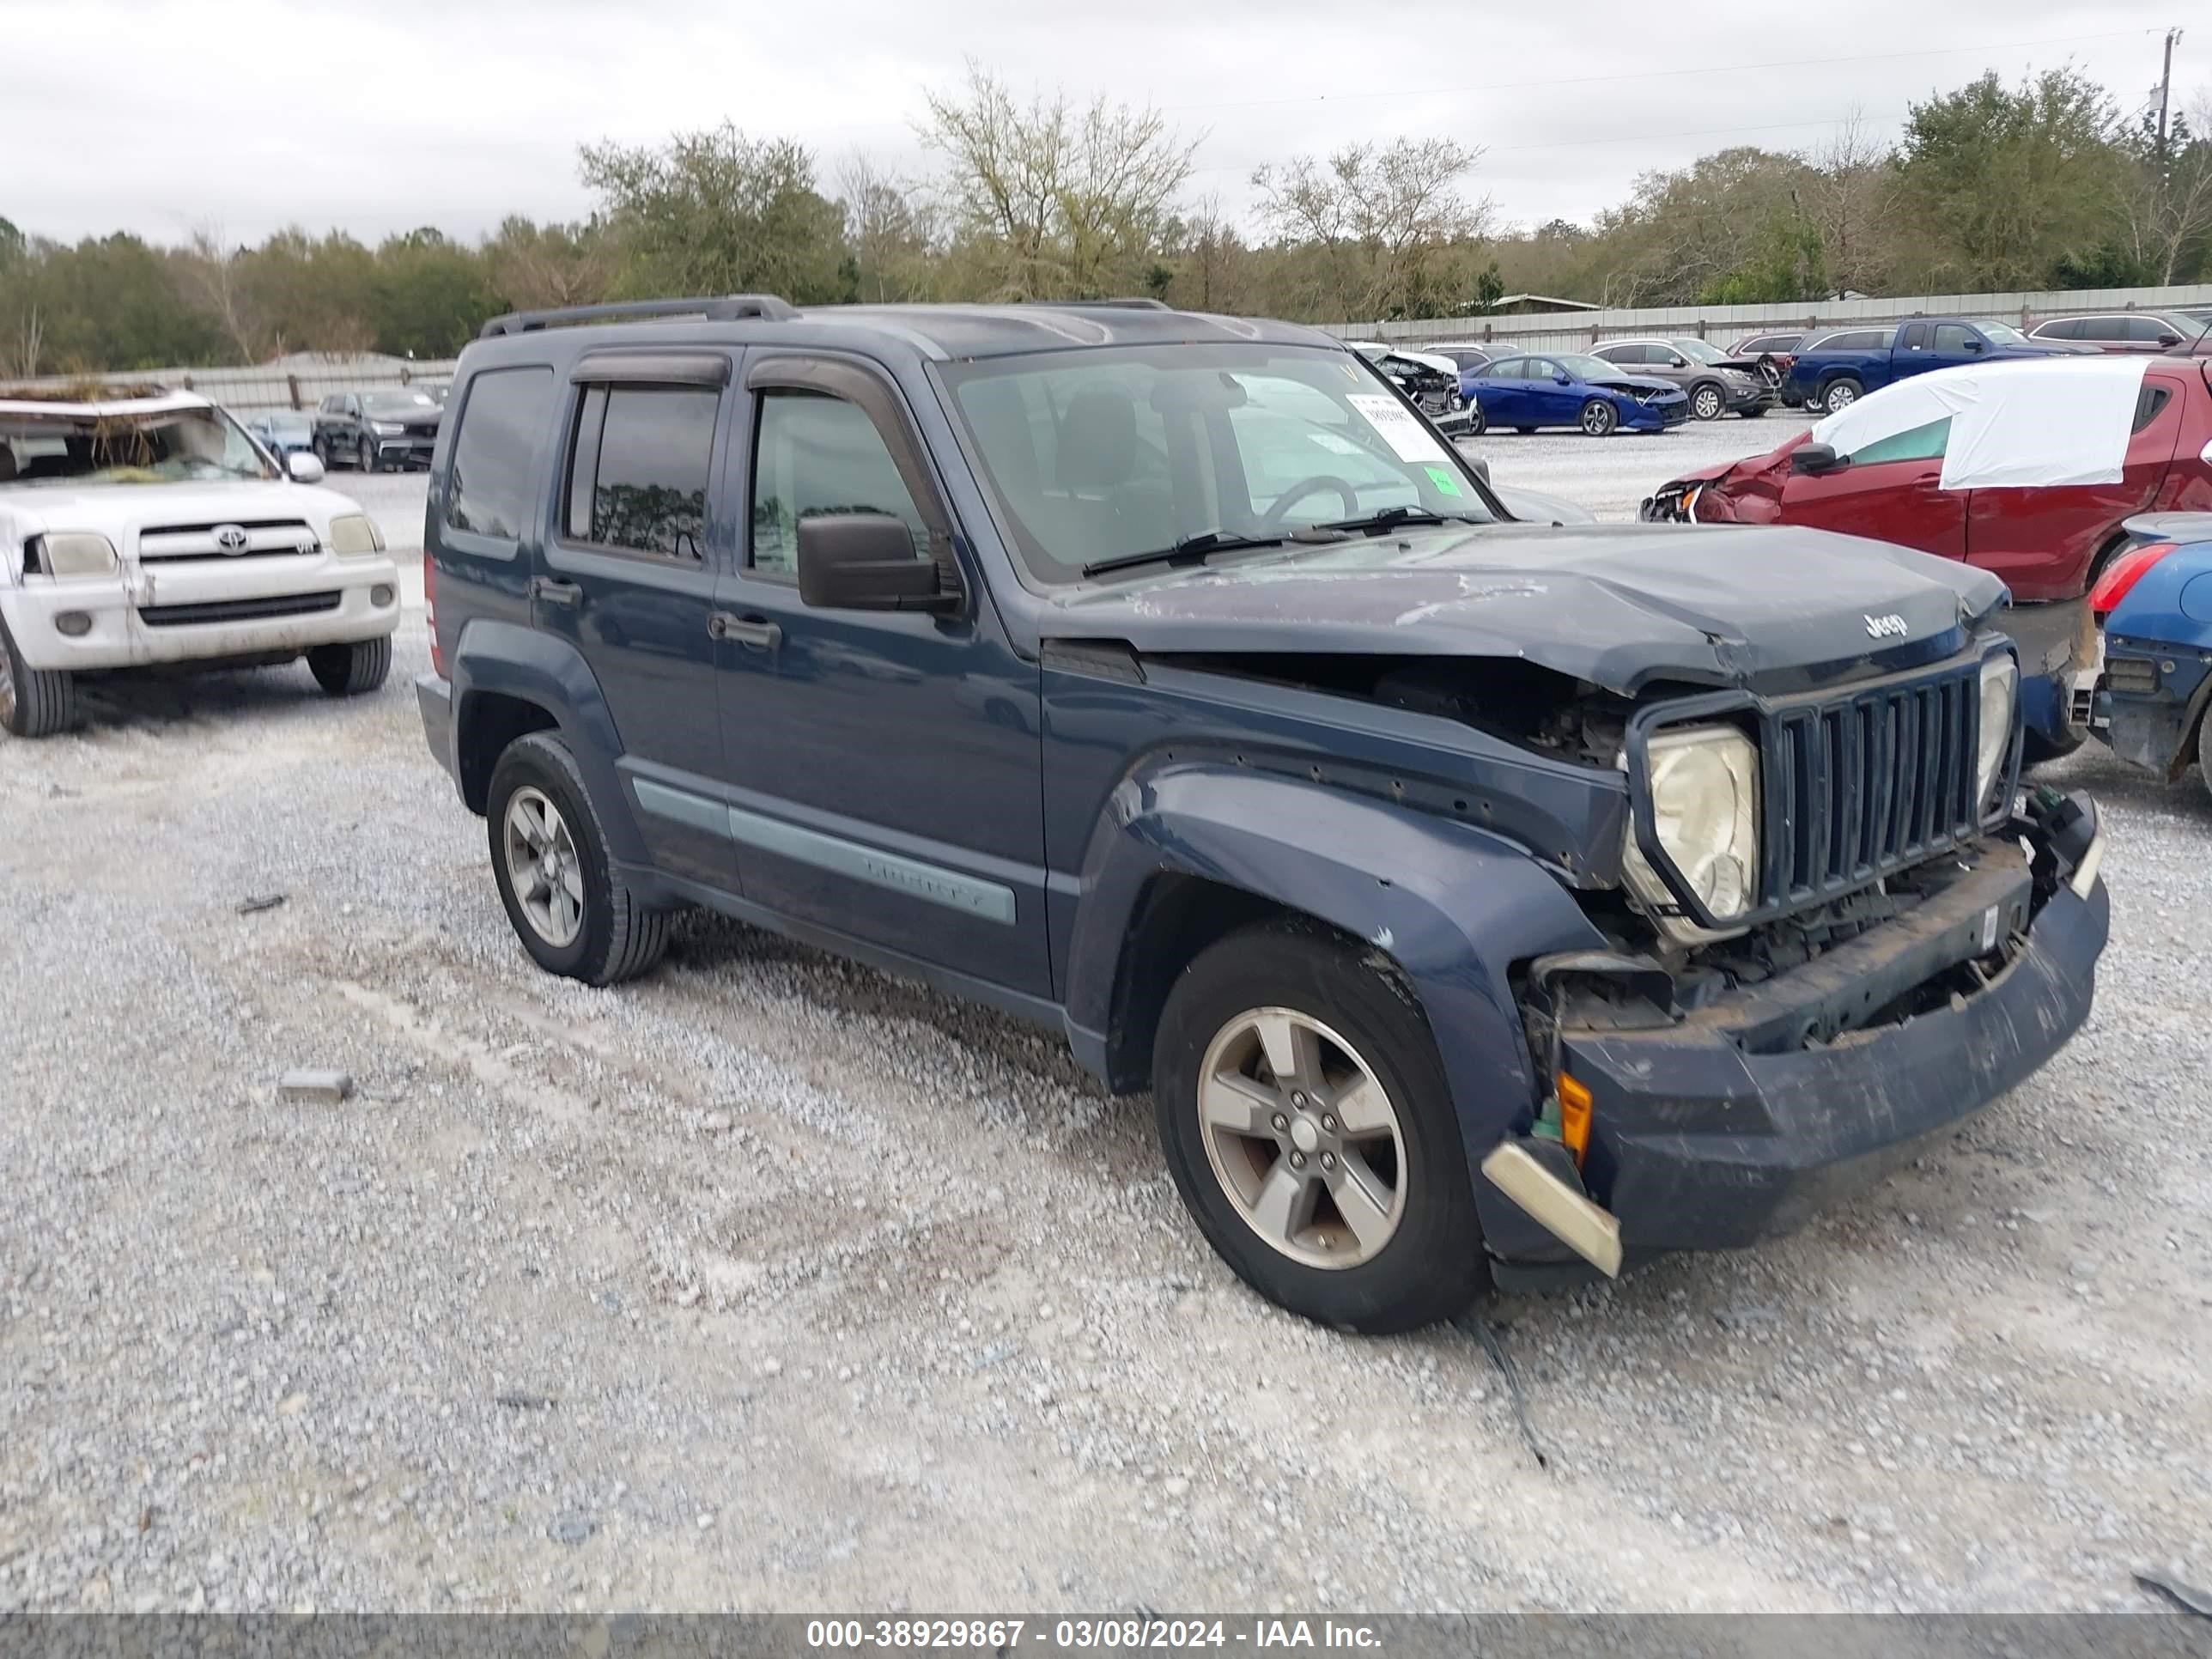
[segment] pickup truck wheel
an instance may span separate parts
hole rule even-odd
[[[1822,391],[1820,400],[1821,412],[1832,415],[1847,408],[1863,395],[1863,387],[1856,378],[1845,374],[1831,381]]]
[[[1276,924],[1244,930],[1208,948],[1182,971],[1163,1010],[1155,1051],[1155,1107],[1166,1159],[1188,1208],[1213,1248],[1255,1291],[1293,1312],[1334,1328],[1375,1334],[1411,1329],[1456,1316],[1487,1287],[1488,1275],[1464,1147],[1441,1063],[1424,1019],[1391,969],[1374,965],[1374,953],[1311,927]]]
[[[306,654],[309,669],[323,691],[336,697],[365,695],[382,686],[388,674],[392,660],[392,640],[386,636],[370,641],[320,646],[310,648]]]
[[[1720,387],[1709,382],[1697,386],[1691,394],[1690,411],[1694,419],[1703,422],[1717,420],[1725,410],[1725,398]]]
[[[1586,401],[1580,412],[1579,422],[1582,429],[1586,434],[1596,437],[1609,435],[1618,424],[1618,411],[1612,403],[1603,398],[1594,398]]]
[[[660,959],[668,943],[669,915],[647,908],[614,872],[601,823],[574,755],[557,736],[540,731],[519,738],[502,752],[490,776],[486,817],[495,882],[512,926],[532,957],[545,970],[596,986],[610,985],[645,973]]]
[[[0,728],[18,738],[34,738],[57,734],[75,726],[77,717],[74,677],[67,671],[33,670],[24,663],[3,621],[0,621]]]

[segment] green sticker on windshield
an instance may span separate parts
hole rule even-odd
[[[1457,479],[1449,469],[1440,466],[1430,465],[1424,468],[1428,477],[1442,494],[1458,497],[1462,493]]]

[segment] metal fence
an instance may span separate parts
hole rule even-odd
[[[238,368],[166,368],[82,375],[47,376],[22,385],[59,389],[89,379],[105,383],[149,384],[196,392],[237,414],[248,416],[271,410],[313,410],[326,396],[341,392],[399,388],[413,384],[450,380],[457,360],[418,361],[373,356],[321,357],[301,355],[270,364]]]
[[[1894,323],[1923,314],[2007,321],[2023,327],[2054,317],[2107,312],[2212,307],[2212,283],[2171,287],[1916,296],[1753,306],[1645,307],[1507,316],[1322,325],[1329,331],[1346,338],[1389,341],[1410,345],[1449,342],[1494,343],[1523,350],[1582,350],[1608,339],[1642,335],[1688,336],[1725,343],[1748,335],[1786,330],[1825,330],[1850,325]]]

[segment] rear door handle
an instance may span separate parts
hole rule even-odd
[[[778,624],[762,618],[742,618],[730,613],[717,611],[710,616],[708,628],[709,637],[717,640],[728,640],[752,649],[774,650],[781,645],[781,631]]]
[[[567,608],[580,606],[585,595],[580,584],[540,576],[534,579],[530,586],[532,597],[547,604]]]

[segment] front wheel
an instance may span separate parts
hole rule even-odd
[[[596,986],[610,985],[646,973],[665,952],[669,915],[647,908],[617,875],[580,769],[568,746],[555,734],[540,731],[515,740],[495,762],[489,784],[486,817],[495,882],[512,926],[529,954],[544,970]]]
[[[376,640],[313,647],[305,653],[311,673],[325,692],[334,696],[362,696],[379,689],[387,678],[392,660],[392,641],[388,635]]]
[[[2070,728],[2060,735],[2051,736],[2029,726],[2022,733],[2022,767],[2026,769],[2065,758],[2081,749],[2087,735]]]
[[[1479,404],[1471,404],[1468,410],[1469,424],[1466,436],[1481,436],[1487,431],[1487,418]]]
[[[359,440],[356,448],[356,462],[358,470],[365,473],[377,471],[379,465],[379,451],[371,440],[365,436]]]
[[[1690,412],[1694,418],[1701,422],[1717,420],[1724,410],[1725,399],[1720,387],[1708,384],[1698,387],[1692,392],[1690,401]]]
[[[1606,399],[1594,398],[1584,403],[1580,413],[1580,428],[1588,436],[1601,437],[1610,434],[1617,426],[1619,418],[1618,412],[1613,404]]]
[[[0,728],[18,738],[36,738],[54,735],[71,728],[77,720],[75,679],[68,671],[31,669],[23,660],[3,621],[0,621]]]
[[[1392,970],[1373,965],[1374,952],[1321,929],[1290,922],[1246,928],[1203,951],[1180,975],[1164,1009],[1155,1048],[1154,1103],[1165,1157],[1187,1207],[1214,1249],[1252,1289],[1287,1310],[1334,1328],[1376,1334],[1414,1328],[1456,1316],[1487,1287],[1489,1276],[1464,1146],[1441,1063],[1423,1017]]]

